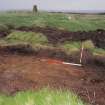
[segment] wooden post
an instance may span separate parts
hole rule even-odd
[[[83,42],[81,40],[81,47],[80,58],[80,65],[82,62],[83,55],[84,47]]]
[[[38,12],[37,5],[34,5],[33,8],[33,13],[37,13]]]

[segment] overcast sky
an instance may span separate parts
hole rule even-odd
[[[32,9],[32,6],[35,4],[37,4],[39,9],[46,10],[105,10],[105,0],[0,0],[0,10],[4,10],[19,9]]]

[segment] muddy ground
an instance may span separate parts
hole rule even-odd
[[[84,53],[85,59],[88,58],[88,60],[90,59],[89,63],[87,63],[88,65],[85,64],[84,63],[82,67],[67,65],[62,64],[62,61],[74,62],[76,62],[71,60],[75,59],[74,57],[69,55],[69,56],[63,53],[57,52],[59,50],[53,50],[53,52],[47,49],[48,50],[40,50],[38,53],[30,50],[30,51],[23,47],[18,47],[14,46],[16,47],[0,47],[0,92],[4,92],[3,93],[12,95],[19,91],[28,90],[26,89],[35,90],[43,87],[47,87],[58,89],[67,89],[72,90],[72,91],[77,93],[81,98],[87,102],[91,103],[94,105],[105,105],[105,65],[104,65],[98,61],[103,61],[104,63],[104,57],[93,57],[89,56],[86,52]],[[78,56],[77,59],[78,61]]]

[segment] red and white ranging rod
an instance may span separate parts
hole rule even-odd
[[[72,63],[60,61],[51,59],[42,59],[42,61],[47,61],[49,63],[54,63],[67,65],[80,66],[82,66],[82,60],[83,56],[84,46],[82,42],[81,43],[81,47],[80,51],[81,49],[80,53],[80,57],[78,65],[77,63]]]
[[[81,42],[81,49],[79,62],[81,63],[78,64],[74,63],[62,62],[63,64],[70,65],[78,66],[82,66],[82,61],[84,48],[83,42]]]

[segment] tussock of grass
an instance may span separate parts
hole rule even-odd
[[[93,54],[96,55],[105,56],[105,49],[97,48],[93,49],[92,50]]]
[[[92,41],[90,40],[86,40],[88,41],[83,42],[83,45],[85,49],[94,49],[95,47]]]
[[[16,31],[12,33],[5,38],[5,40],[9,43],[26,43],[34,45],[35,44],[43,44],[41,45],[46,44],[48,43],[47,37],[46,39],[46,35],[45,37],[44,35],[40,33],[26,32],[24,32]]]
[[[63,49],[69,54],[70,54],[74,52],[76,52],[80,50],[80,42],[77,42],[73,41],[75,42],[71,41],[70,42],[68,41],[66,42],[61,45],[58,46]]]
[[[100,55],[105,56],[105,49],[97,48],[96,48],[91,40],[88,40],[83,43],[85,49],[89,49],[93,54],[94,55]]]
[[[81,42],[73,41],[68,42],[70,41],[68,41],[62,44],[57,46],[65,50],[65,53],[66,51],[69,55],[70,54],[80,51],[81,47]],[[83,42],[84,49],[88,49],[89,50],[95,55],[100,55],[104,56],[105,54],[105,50],[100,48],[96,48],[91,40],[88,40]]]
[[[63,92],[59,90],[60,91],[55,90],[44,89],[34,92],[32,92],[30,91],[17,93],[16,95],[12,97],[13,96],[8,96],[0,95],[0,105],[87,105],[85,104],[79,99],[77,95],[75,95],[72,93],[68,91],[64,92]]]

